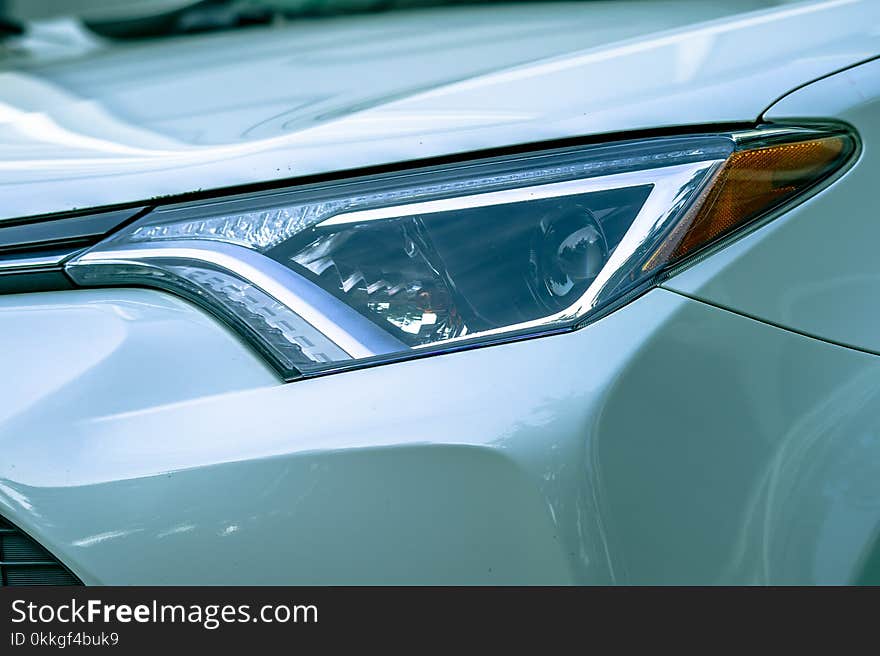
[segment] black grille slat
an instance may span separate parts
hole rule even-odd
[[[82,585],[82,583],[45,549],[28,536],[0,517],[0,586],[22,586],[55,585],[61,586]]]
[[[71,586],[82,585],[75,577],[66,570],[57,566],[52,567],[11,569],[7,573],[7,580],[6,585],[11,586],[43,586],[48,585]]]
[[[0,561],[0,566],[14,566],[18,567],[29,566],[55,566],[56,562],[53,560],[36,560],[32,561],[22,560],[20,561]]]
[[[19,533],[6,535],[2,538],[4,542],[3,549],[3,560],[13,562],[17,560],[52,560],[46,551],[34,542],[22,534]]]

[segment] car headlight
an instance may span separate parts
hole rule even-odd
[[[223,319],[272,362],[286,379],[307,376],[351,367],[576,328],[655,284],[669,267],[795,197],[839,168],[854,151],[855,141],[844,129],[780,128],[736,133],[657,138],[518,155],[220,199],[165,206],[155,210],[66,263],[66,272],[79,286],[142,285],[162,288],[192,299]]]

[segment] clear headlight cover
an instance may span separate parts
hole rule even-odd
[[[223,199],[166,206],[155,210],[68,263],[65,269],[77,284],[88,286],[144,285],[166,289],[197,302],[228,323],[289,379],[351,367],[575,328],[652,285],[660,271],[680,257],[691,225],[713,228],[712,217],[695,211],[712,199],[713,181],[738,179],[728,163],[741,147],[730,134],[661,138],[510,157]],[[780,184],[771,184],[774,202],[782,202],[806,175],[811,184],[821,176],[798,169]],[[844,155],[833,149],[820,175],[826,175]],[[822,134],[818,141],[849,137]]]

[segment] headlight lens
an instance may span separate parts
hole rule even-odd
[[[525,336],[571,329],[651,285],[666,267],[723,234],[788,199],[838,168],[854,149],[846,133],[798,132],[798,142],[823,142],[811,151],[799,147],[780,169],[778,151],[764,157],[745,157],[735,135],[709,135],[643,140],[505,158],[259,194],[161,207],[66,264],[66,271],[79,285],[147,285],[167,289],[196,301],[229,323],[289,378]],[[738,210],[736,184],[745,179],[748,198]],[[762,162],[784,172],[777,180]],[[744,174],[736,162],[750,166]]]

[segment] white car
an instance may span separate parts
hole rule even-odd
[[[1,584],[763,584],[862,583],[880,580],[880,81],[880,1],[740,1],[732,2],[509,2],[346,13],[345,3],[327,4],[327,16],[300,18],[292,1],[173,8],[160,16],[106,20],[55,17],[7,25],[0,46],[0,576]]]

